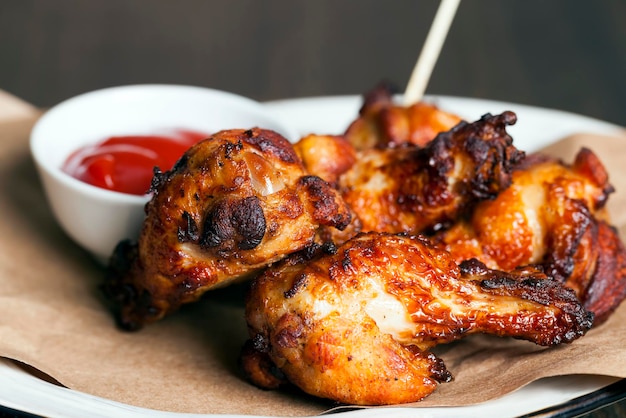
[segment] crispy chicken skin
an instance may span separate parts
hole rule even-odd
[[[612,190],[607,173],[597,156],[589,149],[581,149],[572,165],[540,155],[530,156],[513,174],[511,186],[494,199],[479,202],[468,220],[461,220],[446,231],[440,232],[434,239],[444,244],[458,261],[476,257],[491,268],[509,270],[521,265],[540,264],[547,274],[558,279],[574,290],[587,308],[596,314],[596,325],[606,319],[626,295],[626,253],[617,233],[607,222],[604,206]]]
[[[152,187],[153,197],[146,206],[146,219],[137,245],[121,243],[113,257],[109,276],[104,287],[105,293],[118,304],[120,324],[125,328],[135,329],[161,318],[185,303],[197,300],[205,291],[253,273],[273,262],[312,243],[320,226],[345,228],[350,221],[350,213],[337,191],[319,177],[308,175],[290,143],[275,132],[256,128],[251,130],[232,130],[220,132],[192,147],[169,172],[155,174]]]
[[[363,96],[364,102],[359,112],[359,116],[348,128],[344,137],[358,150],[394,147],[410,144],[420,146],[424,146],[439,133],[447,131],[462,121],[457,115],[440,110],[437,106],[421,102],[405,107],[393,103],[392,90],[388,85],[381,84]]]
[[[270,268],[254,282],[246,302],[246,318],[251,338],[242,354],[243,367],[252,381],[261,387],[274,388],[287,380],[310,394],[348,404],[377,405],[418,401],[434,391],[438,383],[451,381],[451,375],[441,360],[429,351],[435,345],[456,340],[473,333],[485,333],[528,340],[546,346],[569,342],[581,336],[591,327],[593,316],[581,306],[573,292],[532,267],[506,272],[488,269],[476,259],[457,265],[447,252],[440,250],[423,237],[369,233],[360,234],[337,249],[332,245],[299,253]]]
[[[511,170],[525,155],[512,145],[512,138],[506,133],[506,126],[514,124],[517,118],[513,112],[505,112],[500,115],[486,115],[474,123],[462,122],[449,131],[440,134],[423,148],[413,146],[407,147],[380,149],[371,149],[360,152],[357,160],[350,169],[339,177],[338,187],[344,199],[360,222],[362,231],[418,233],[430,229],[439,229],[452,222],[462,213],[471,209],[477,201],[493,198],[510,184]]]

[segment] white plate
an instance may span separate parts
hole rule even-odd
[[[53,385],[28,374],[8,361],[0,361],[0,405],[30,413],[52,417],[82,418],[87,416],[95,418],[102,417],[219,417],[216,415],[203,415],[168,413],[131,406]],[[392,408],[351,411],[331,415],[343,418],[385,417],[390,418],[419,417],[468,417],[485,416],[514,417],[563,403],[611,384],[619,379],[599,376],[567,376],[540,380],[500,399],[476,406],[448,408]],[[472,99],[437,96],[426,99],[471,121],[487,113],[496,114],[508,109],[518,114],[518,123],[509,129],[517,147],[526,151],[532,151],[571,134],[583,132],[602,134],[615,134],[623,130],[618,126],[594,119],[566,112],[501,102]],[[357,114],[362,100],[357,96],[325,97],[276,101],[265,104],[269,109],[302,134],[314,133],[341,134]],[[242,416],[228,415],[219,415],[220,418],[233,418]]]

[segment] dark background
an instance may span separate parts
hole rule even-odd
[[[134,83],[176,83],[206,86],[231,91],[260,100],[323,95],[360,94],[384,78],[404,89],[439,2],[432,0],[266,0],[0,0],[0,87],[37,105],[47,107],[78,93],[109,86]],[[426,93],[493,99],[567,110],[626,125],[626,3],[622,0],[463,0]]]
[[[45,108],[71,96],[94,89],[133,83],[173,83],[199,85],[231,91],[260,100],[326,95],[360,94],[385,78],[403,89],[421,48],[439,2],[434,0],[105,0],[0,0],[0,88]],[[622,0],[463,0],[426,93],[493,99],[571,111],[626,125],[626,2]],[[625,411],[623,401],[612,409],[587,416],[602,417]]]

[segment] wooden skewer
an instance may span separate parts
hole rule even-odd
[[[446,37],[459,4],[461,0],[442,0],[436,14],[420,54],[411,75],[404,94],[404,105],[409,106],[421,100]]]

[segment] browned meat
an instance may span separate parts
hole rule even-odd
[[[442,361],[429,351],[434,345],[453,341],[472,333],[485,333],[524,339],[547,346],[571,341],[581,336],[591,327],[593,315],[584,309],[572,291],[534,268],[525,268],[506,273],[489,269],[476,260],[458,266],[449,254],[435,247],[426,238],[371,233],[359,235],[339,248],[328,246],[318,256],[302,252],[270,268],[254,282],[245,308],[251,339],[243,353],[243,365],[252,381],[261,387],[274,388],[287,380],[310,394],[350,404],[379,405],[418,401],[432,392],[439,383],[452,380]]]
[[[473,123],[461,123],[451,130],[440,134],[423,148],[409,147],[365,150],[359,153],[356,163],[339,178],[339,189],[344,199],[361,223],[362,231],[418,233],[427,230],[437,230],[454,221],[463,213],[471,209],[476,202],[492,198],[509,186],[512,168],[523,158],[524,154],[513,146],[511,137],[506,133],[506,126],[514,124],[517,118],[511,111],[495,116],[487,115]]]
[[[461,220],[435,237],[459,261],[476,257],[493,269],[511,270],[519,266],[533,264],[541,265],[547,274],[558,279],[574,290],[588,308],[596,314],[596,323],[602,322],[619,304],[626,295],[626,252],[615,230],[608,225],[604,205],[613,189],[609,183],[607,173],[599,159],[589,149],[581,149],[572,165],[537,155],[530,158],[513,174],[512,185],[494,199],[480,202],[467,220]]]
[[[321,225],[343,229],[350,223],[349,211],[337,191],[319,177],[308,175],[290,143],[275,132],[259,129],[222,131],[192,147],[169,172],[156,174],[152,184],[153,197],[146,207],[146,219],[137,246],[122,242],[113,258],[111,273],[105,285],[105,292],[118,304],[120,324],[132,330],[154,321],[175,310],[182,304],[195,301],[207,290],[244,277],[312,243]]]

